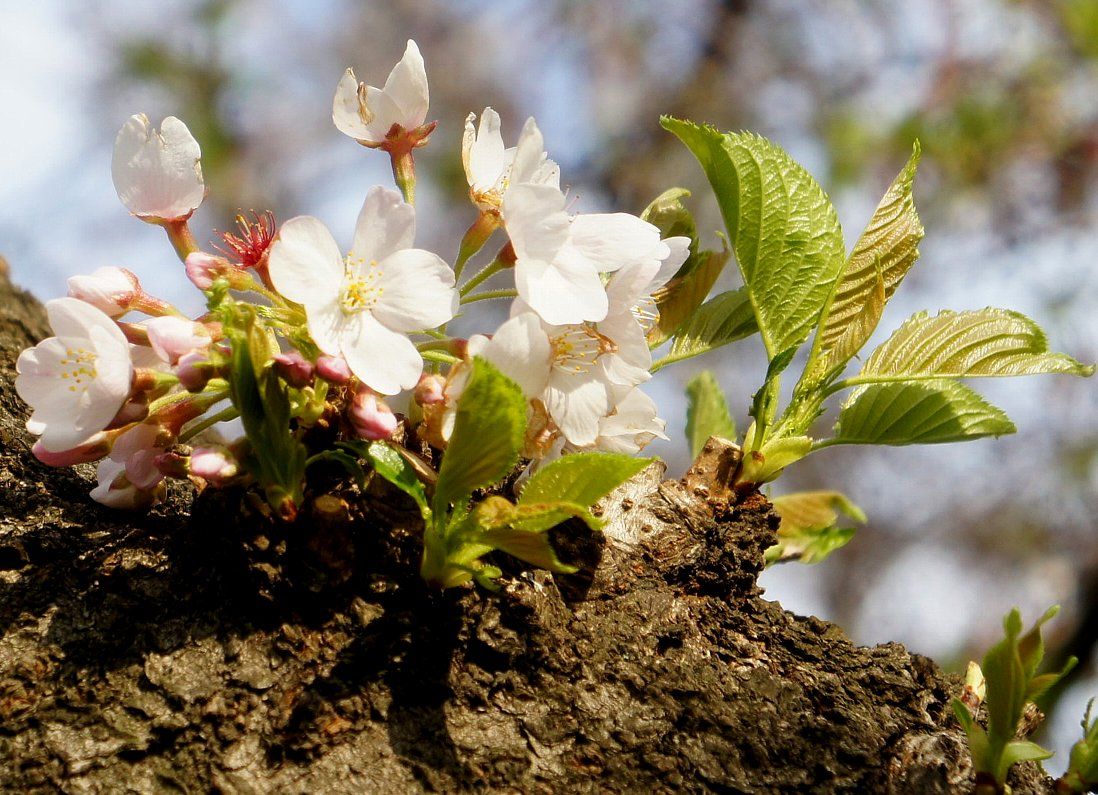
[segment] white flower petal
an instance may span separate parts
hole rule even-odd
[[[569,239],[571,219],[564,210],[566,199],[559,189],[546,185],[519,184],[511,186],[504,197],[502,212],[506,227],[518,259],[529,258],[551,262]]]
[[[365,90],[365,106],[367,110],[367,115],[371,116],[370,121],[366,123],[367,134],[362,140],[373,143],[383,143],[394,125],[403,125],[403,117],[401,109],[392,98],[381,89],[368,85]]]
[[[379,393],[390,395],[415,387],[422,372],[423,362],[421,355],[408,338],[384,327],[367,312],[360,312],[348,318],[341,330],[341,350],[353,373],[367,386]]]
[[[306,305],[325,305],[338,295],[342,281],[344,268],[343,257],[337,244],[330,232],[318,219],[308,216],[299,216],[284,222],[270,249],[268,260],[268,272],[277,290],[288,299]]]
[[[659,229],[635,216],[624,213],[605,214],[579,214],[572,220],[570,243],[581,255],[591,261],[599,271],[613,271],[627,264],[649,260],[662,261],[670,255],[670,249],[660,238]]]
[[[399,192],[375,185],[368,193],[358,216],[351,252],[351,256],[365,261],[380,260],[399,250],[409,248],[413,245],[415,236],[415,212],[412,206],[404,202]]]
[[[516,185],[535,181],[535,175],[546,160],[543,137],[533,117],[529,117],[526,121],[517,143],[510,176],[511,183]]]
[[[630,312],[611,314],[598,325],[598,331],[613,341],[617,351],[599,358],[599,363],[608,382],[619,386],[633,387],[651,378],[650,369],[652,361],[651,352],[643,329]]]
[[[357,140],[369,139],[371,133],[369,125],[374,117],[364,102],[365,87],[358,82],[352,69],[348,67],[337,86],[333,101],[332,120],[338,130]]]
[[[659,271],[648,288],[649,294],[663,286],[676,274],[689,256],[691,239],[684,236],[677,236],[662,240],[669,247],[669,255],[662,261]]]
[[[201,203],[205,192],[200,162],[200,147],[183,123],[174,117],[163,119],[160,132],[155,129],[143,113],[131,117],[121,129],[116,139],[112,164],[112,177],[120,200],[135,216],[170,220],[188,217]]]
[[[429,89],[422,56],[414,40],[409,40],[404,54],[388,76],[383,91],[398,107],[401,115],[398,121],[407,131],[423,125],[429,105]]]
[[[318,303],[306,305],[307,325],[310,335],[322,352],[331,356],[339,356],[341,351],[341,342],[344,325],[348,322],[348,317],[343,311],[338,295],[332,295],[328,302],[323,304]]]
[[[473,120],[476,114],[472,114],[467,118],[463,144],[463,163],[469,185],[476,191],[487,191],[497,187],[504,175],[508,165],[508,158],[501,132],[501,124],[499,114],[490,107],[486,107],[481,115],[478,129],[474,133]]]
[[[63,340],[67,338],[87,339],[92,328],[102,328],[107,335],[115,340],[118,346],[128,346],[124,335],[115,322],[99,309],[78,299],[64,297],[47,301],[45,306],[51,328],[56,336]]]
[[[515,283],[520,297],[549,325],[562,325],[601,320],[606,316],[609,304],[605,290],[597,273],[582,263],[577,266],[561,261],[550,263],[535,259],[519,259],[515,267]]]
[[[379,284],[381,296],[372,311],[376,318],[389,329],[400,332],[420,331],[441,325],[453,318],[454,294],[454,272],[438,255],[419,249],[404,249],[387,257],[379,263]]]
[[[570,443],[579,446],[586,446],[594,443],[598,435],[599,420],[609,412],[611,405],[609,392],[605,384],[591,379],[588,374],[574,374],[554,370],[545,394],[545,404],[550,415]]]
[[[513,317],[501,325],[490,338],[478,334],[469,340],[468,351],[470,356],[481,356],[499,368],[502,373],[516,382],[522,389],[528,400],[541,397],[548,384],[551,362],[550,342],[537,316],[530,311]]]
[[[650,286],[660,272],[661,263],[655,260],[632,263],[624,266],[611,276],[606,286],[606,290],[611,307],[610,312],[628,312],[640,301],[652,292]]]

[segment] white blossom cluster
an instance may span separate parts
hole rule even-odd
[[[279,350],[264,364],[315,407],[294,415],[299,424],[326,422],[345,436],[376,440],[401,432],[444,451],[473,356],[483,356],[519,385],[527,399],[529,419],[525,453],[534,466],[573,450],[636,452],[664,432],[653,401],[638,388],[649,379],[652,361],[647,336],[656,315],[653,294],[678,270],[688,255],[689,238],[662,239],[658,228],[630,214],[574,213],[534,119],[527,120],[513,148],[505,146],[499,115],[489,107],[465,120],[462,158],[476,215],[454,264],[415,245],[414,150],[426,144],[436,124],[426,123],[429,94],[423,59],[412,41],[381,89],[359,83],[349,68],[336,89],[332,114],[336,128],[365,146],[389,153],[400,192],[379,186],[368,190],[347,250],[319,219],[300,215],[277,226],[270,214],[239,220],[239,233],[225,236],[218,253],[198,246],[187,223],[205,195],[200,148],[182,121],[168,116],[157,130],[144,115],[134,115],[117,134],[112,172],[119,198],[134,216],[165,229],[192,282],[209,296],[221,288],[256,306]],[[248,439],[210,443],[209,429],[236,415],[231,401],[232,338],[214,313],[192,319],[146,292],[128,269],[108,267],[69,280],[69,296],[46,303],[54,336],[23,352],[18,361],[17,393],[34,409],[26,427],[38,437],[33,453],[46,464],[61,466],[100,460],[94,499],[115,507],[146,507],[163,497],[165,477],[192,477],[214,486],[247,480]],[[510,317],[498,329],[463,340],[447,335],[446,323],[481,300],[511,299]],[[498,233],[505,237],[495,257],[459,287],[464,266]],[[405,392],[412,396],[407,412],[398,416],[386,402]],[[504,287],[480,286],[497,274]]]

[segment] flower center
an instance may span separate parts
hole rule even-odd
[[[76,392],[81,389],[86,389],[88,384],[96,378],[97,372],[95,366],[96,357],[94,353],[82,348],[74,349],[68,348],[66,352],[66,358],[60,360],[60,365],[64,368],[60,374],[61,379],[69,381],[68,390],[72,392]]]
[[[346,315],[372,309],[380,299],[384,291],[380,283],[383,273],[379,267],[377,260],[371,260],[367,263],[363,258],[354,256],[353,252],[347,255],[345,263],[345,272],[340,299],[341,307]]]
[[[600,333],[593,324],[570,325],[560,334],[550,339],[553,366],[565,372],[576,374],[588,373],[601,355],[616,352],[619,348],[611,339]]]

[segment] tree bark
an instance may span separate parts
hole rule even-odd
[[[292,526],[268,518],[245,493],[173,487],[166,502],[145,516],[112,511],[91,502],[92,466],[50,470],[31,457],[25,407],[13,392],[14,364],[20,350],[48,334],[42,307],[0,275],[0,718],[0,786],[4,791],[369,792],[468,791],[541,792],[964,792],[973,784],[966,744],[948,709],[960,682],[896,643],[861,649],[827,621],[794,616],[764,599],[755,581],[778,520],[759,494],[728,508],[651,467],[603,502],[606,531],[601,537],[569,524],[553,532],[564,557],[583,565],[580,574],[559,578],[506,561],[502,590],[429,591],[417,576],[418,520],[403,496],[372,482],[364,492],[323,472],[308,486],[312,504]],[[1051,792],[1038,766],[1016,768],[1015,792]]]

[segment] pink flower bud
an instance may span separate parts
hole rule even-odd
[[[340,385],[345,384],[350,380],[352,373],[345,359],[340,356],[321,355],[316,361],[316,373],[322,378],[334,384]]]
[[[445,379],[438,375],[424,373],[414,391],[414,399],[420,405],[436,405],[445,402]]]
[[[210,333],[204,326],[187,319],[173,316],[150,318],[145,325],[150,344],[159,357],[170,364],[176,364],[183,355],[192,351],[205,351],[211,343]]]
[[[290,385],[297,388],[303,388],[312,383],[314,366],[297,351],[291,351],[273,357],[276,369],[280,376]]]
[[[189,254],[185,260],[185,271],[188,279],[199,289],[204,291],[209,289],[217,278],[223,273],[226,268],[233,267],[223,258],[200,251],[196,251]]]
[[[92,305],[111,317],[118,317],[128,312],[136,297],[142,292],[137,276],[130,271],[122,268],[107,266],[98,269],[89,275],[79,275],[68,278],[69,295]]]
[[[205,479],[211,486],[220,487],[225,485],[240,472],[237,460],[227,448],[218,447],[195,447],[191,454],[189,465],[189,471],[191,475]]]
[[[181,385],[190,392],[201,392],[215,373],[215,368],[205,351],[193,350],[182,355],[176,363],[175,372]]]
[[[388,406],[370,389],[363,387],[356,392],[348,412],[349,419],[356,432],[360,437],[370,440],[384,440],[390,438],[398,425],[398,420]]]
[[[33,455],[41,462],[49,466],[62,467],[95,461],[107,455],[110,451],[114,435],[102,431],[97,433],[86,442],[71,450],[57,451],[48,451],[42,445],[41,441],[36,441],[32,448]]]

